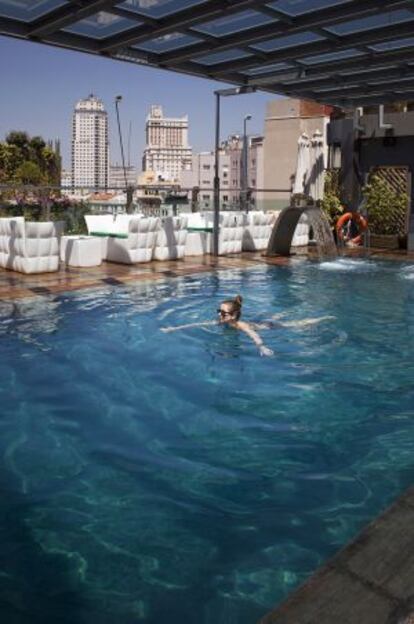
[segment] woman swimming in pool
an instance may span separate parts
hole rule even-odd
[[[273,356],[273,351],[264,344],[262,338],[253,328],[252,324],[240,320],[242,305],[242,297],[238,294],[234,299],[226,300],[222,302],[217,310],[219,317],[217,321],[210,321],[194,323],[174,327],[162,328],[160,329],[165,332],[170,332],[183,329],[195,327],[217,325],[226,325],[238,330],[242,331],[247,334],[257,347],[261,356]]]

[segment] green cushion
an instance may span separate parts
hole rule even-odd
[[[213,233],[213,228],[211,227],[188,227],[187,230],[189,232],[204,232]]]
[[[124,239],[128,238],[128,234],[120,233],[101,232],[97,231],[94,231],[90,232],[90,235],[100,237],[107,237],[120,238]]]

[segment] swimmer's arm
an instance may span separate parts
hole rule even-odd
[[[219,321],[206,321],[204,322],[199,322],[186,324],[178,326],[164,327],[160,328],[161,332],[168,333],[179,330],[193,328],[197,327],[208,326],[217,325]]]
[[[249,324],[242,321],[238,321],[237,328],[244,332],[248,335],[258,348],[261,356],[269,356],[273,355],[273,351],[264,344],[262,339],[260,336]]]

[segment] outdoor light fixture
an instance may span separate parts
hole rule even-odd
[[[213,254],[217,257],[219,249],[219,225],[220,203],[220,188],[219,165],[220,123],[220,97],[226,97],[246,94],[256,92],[256,87],[247,85],[243,85],[243,86],[220,89],[213,92],[216,97],[215,139],[215,156],[214,179],[214,217],[213,240]]]

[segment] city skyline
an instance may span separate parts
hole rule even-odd
[[[214,138],[214,89],[221,88],[224,84],[151,68],[136,66],[76,52],[58,49],[35,43],[4,38],[0,38],[0,69],[7,78],[4,82],[3,96],[0,100],[0,141],[12,130],[25,130],[31,135],[42,135],[46,140],[59,138],[62,146],[63,168],[70,169],[71,129],[72,114],[76,102],[93,92],[102,100],[108,113],[109,125],[110,163],[121,163],[117,133],[114,101],[117,94],[124,95],[120,110],[123,135],[126,140],[131,122],[131,162],[139,171],[145,144],[145,120],[151,105],[156,103],[164,107],[171,117],[189,116],[190,130],[190,141],[194,152],[213,150]],[[251,134],[263,133],[265,102],[275,98],[273,94],[256,93],[223,99],[221,138],[241,132],[244,114],[248,113],[253,115],[249,128]]]

